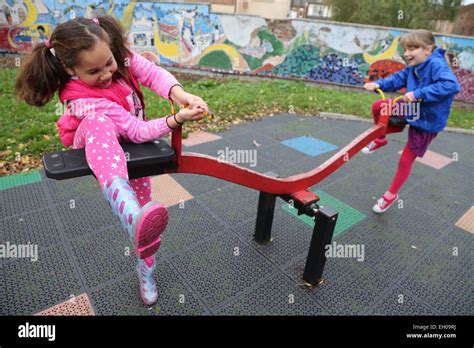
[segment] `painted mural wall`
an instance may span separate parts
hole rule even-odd
[[[376,28],[306,20],[290,20],[270,21],[254,16],[239,16],[211,13],[208,5],[196,4],[116,1],[58,0],[2,0],[0,11],[0,52],[17,53],[27,53],[36,43],[44,41],[49,36],[56,25],[78,16],[92,17],[104,14],[111,14],[120,19],[127,30],[132,47],[137,51],[153,51],[159,55],[161,64],[217,71],[224,71],[262,76],[273,76],[351,85],[360,85],[367,81],[387,76],[405,67],[402,57],[402,50],[398,43],[403,31],[387,28]],[[474,38],[437,36],[437,44],[448,51],[447,57],[462,86],[462,92],[457,95],[457,99],[474,102]]]

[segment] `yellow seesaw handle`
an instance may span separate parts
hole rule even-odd
[[[382,100],[386,100],[385,94],[384,93],[381,89],[377,88],[376,90],[380,95]],[[392,102],[392,103],[396,103],[401,100],[402,100],[404,96],[399,96],[395,98],[394,98]],[[418,102],[422,102],[423,101],[422,99],[418,99]]]
[[[203,114],[210,119],[214,118],[214,113],[210,112],[212,111],[206,111],[208,112],[204,112]],[[171,100],[170,102],[170,106],[171,114],[174,114],[175,112],[174,104]],[[188,105],[183,106],[186,108]]]
[[[384,93],[381,89],[377,88],[378,89],[374,89],[380,94],[382,100],[386,100],[385,94]]]

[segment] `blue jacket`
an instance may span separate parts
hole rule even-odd
[[[414,95],[416,99],[421,100],[419,117],[407,117],[407,120],[410,125],[420,129],[428,133],[436,133],[442,131],[446,126],[454,96],[460,91],[460,87],[456,77],[449,67],[445,57],[445,49],[437,48],[433,52],[425,61],[415,66],[406,68],[392,75],[387,78],[376,81],[382,91],[394,92],[406,86],[408,92],[414,91]]]

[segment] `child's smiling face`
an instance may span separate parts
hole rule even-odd
[[[106,42],[99,40],[91,49],[81,52],[79,56],[79,64],[72,69],[66,69],[68,73],[77,75],[79,79],[89,85],[101,88],[106,88],[110,86],[112,82],[112,77],[117,69],[117,64],[113,55],[109,47]]]
[[[428,46],[429,47],[406,47],[404,54],[405,61],[406,61],[409,66],[415,66],[423,62],[431,55],[432,51],[432,47]]]

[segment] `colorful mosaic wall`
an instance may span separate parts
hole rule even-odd
[[[4,0],[0,6],[0,52],[21,53],[29,52],[35,43],[45,41],[57,24],[78,16],[89,17],[109,13],[120,19],[129,33],[133,48],[138,51],[153,51],[159,54],[161,64],[205,69],[220,70],[264,76],[268,75],[352,85],[360,85],[365,81],[392,74],[405,66],[401,57],[402,51],[398,43],[403,32],[398,30],[345,25],[335,23],[301,20],[269,21],[259,17],[226,15],[210,13],[208,5],[118,1],[98,2],[79,0],[73,2],[64,0]],[[462,91],[456,98],[474,102],[474,39],[450,36],[437,36],[438,46],[447,49],[449,59],[462,86]]]

